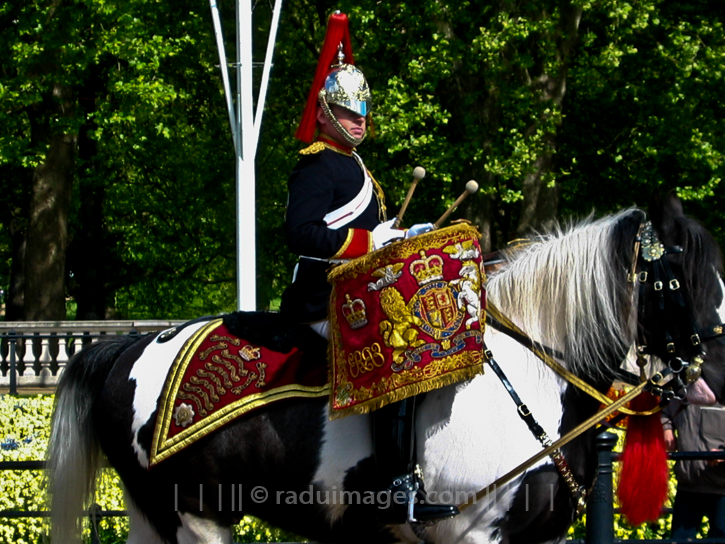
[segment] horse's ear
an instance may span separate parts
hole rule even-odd
[[[684,213],[681,201],[674,190],[669,191],[663,199],[658,190],[654,190],[650,199],[649,213],[650,219],[655,227],[659,230],[666,228],[669,222],[676,217],[683,217]]]

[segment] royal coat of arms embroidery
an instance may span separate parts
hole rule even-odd
[[[330,311],[332,334],[332,370],[331,417],[365,412],[406,397],[473,377],[482,371],[484,291],[482,258],[476,229],[468,225],[457,225],[400,241],[333,269],[328,278],[333,286]]]

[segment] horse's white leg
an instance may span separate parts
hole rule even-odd
[[[323,490],[344,490],[344,477],[348,470],[373,453],[370,431],[370,421],[368,416],[360,416],[350,416],[343,419],[329,420],[325,422],[323,439],[320,454],[320,463],[312,481]],[[327,516],[331,523],[343,516],[347,506],[334,501],[331,505],[327,505]]]
[[[178,544],[232,544],[232,534],[230,528],[221,526],[212,520],[198,517],[188,513],[180,513],[179,515],[182,525],[177,532],[177,540]]]
[[[178,530],[176,535],[178,544],[232,544],[231,528],[221,526],[212,520],[202,518],[186,513],[178,513],[182,525]],[[130,527],[127,544],[166,544],[165,540],[161,538],[144,514],[139,510],[127,494],[125,494]]]
[[[128,494],[124,494],[128,513],[130,526],[127,544],[165,544],[165,542],[159,535],[143,514],[138,510]]]

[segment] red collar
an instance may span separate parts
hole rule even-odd
[[[346,155],[351,156],[353,151],[355,148],[344,145],[338,142],[326,135],[320,133],[317,137],[317,141],[320,141],[328,147],[333,148],[333,150],[340,152]]]

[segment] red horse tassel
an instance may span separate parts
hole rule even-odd
[[[619,500],[621,513],[626,517],[629,524],[635,526],[658,518],[668,493],[669,470],[664,440],[664,433],[659,413],[646,416],[629,416],[624,448],[621,458],[621,464],[617,494]],[[657,405],[657,398],[650,393],[644,392],[630,402],[630,409],[640,412],[652,409]]]

